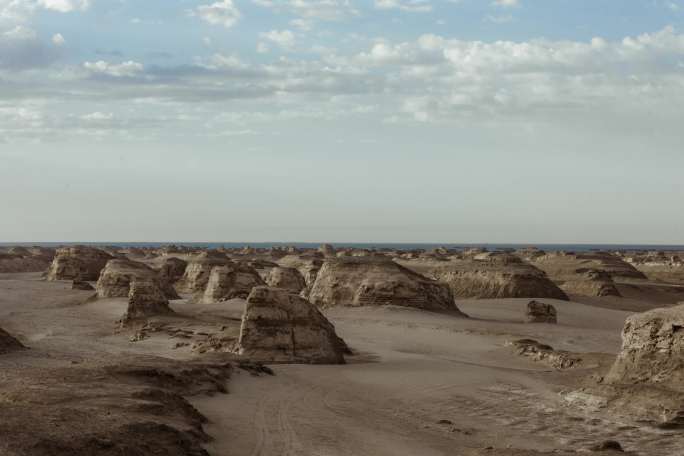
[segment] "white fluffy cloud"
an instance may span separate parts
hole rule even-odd
[[[57,46],[61,46],[65,44],[67,42],[61,33],[57,33],[52,36],[51,41]]]
[[[429,0],[375,0],[375,7],[378,9],[396,9],[407,12],[428,12],[432,11],[432,6]]]
[[[515,7],[519,6],[519,0],[496,0],[492,3],[496,6],[507,8],[511,7]]]
[[[82,65],[87,71],[94,75],[102,75],[117,78],[132,77],[137,76],[142,74],[144,70],[144,65],[140,63],[132,61],[128,61],[117,64],[100,60],[95,62],[86,62]]]
[[[223,0],[211,4],[201,5],[196,8],[192,13],[205,21],[213,25],[221,25],[227,28],[234,26],[238,22],[241,17],[241,13],[235,5],[232,0]]]
[[[349,0],[251,0],[254,4],[280,12],[284,12],[309,19],[326,20],[337,20],[358,14],[358,12]]]
[[[292,31],[288,30],[270,30],[272,31],[261,33],[261,38],[274,44],[284,49],[289,50],[293,48],[295,43],[295,35]]]
[[[76,10],[84,10],[90,7],[90,0],[39,0],[38,4],[44,8],[50,10],[52,10],[64,13],[70,12]]]

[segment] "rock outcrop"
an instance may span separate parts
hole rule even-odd
[[[279,260],[278,264],[284,267],[288,267],[297,269],[301,273],[305,280],[307,287],[312,287],[317,275],[323,264],[323,260],[321,256],[317,255],[287,255]]]
[[[179,258],[173,257],[169,257],[164,259],[158,272],[159,282],[165,295],[170,299],[178,299],[180,298],[174,286],[176,283],[180,281],[184,274],[187,267],[187,262]]]
[[[107,262],[106,266],[102,271],[96,285],[97,296],[101,298],[128,297],[131,283],[135,281],[150,282],[155,282],[159,287],[159,281],[156,272],[143,263],[124,259],[114,259]]]
[[[238,262],[232,263],[221,266],[214,267],[211,272],[202,301],[206,303],[213,303],[227,300],[235,298],[246,298],[250,293],[254,287],[266,284],[256,270],[245,263]]]
[[[48,249],[39,248],[13,247],[5,250],[0,248],[0,273],[44,272],[52,262],[55,252]]]
[[[305,299],[287,290],[260,286],[253,289],[248,298],[243,317],[237,349],[237,353],[251,359],[268,362],[324,364],[344,364],[344,354],[348,352],[347,346],[337,335],[334,327],[319,310]]]
[[[143,319],[154,316],[161,315],[167,315],[173,313],[169,306],[169,302],[156,281],[134,280],[130,285],[130,290],[128,294],[129,301],[127,311],[123,318],[124,323],[139,319]]]
[[[0,355],[23,349],[24,347],[18,340],[13,337],[8,333],[1,328],[0,329]]]
[[[420,260],[403,260],[399,262],[409,268],[426,276],[447,284],[457,298],[493,299],[500,298],[546,298],[564,300],[568,300],[567,295],[540,270],[529,264],[523,262],[517,257],[507,254],[494,254],[486,252],[474,255],[473,259],[452,259],[448,261]]]
[[[429,310],[445,310],[458,311],[450,288],[443,284],[427,278],[402,266],[388,258],[369,256],[367,257],[348,257],[327,259],[318,274],[309,294],[310,301],[320,307],[345,306],[389,305],[419,308]]]
[[[306,288],[306,281],[300,272],[296,268],[275,267],[270,270],[268,275],[266,278],[266,282],[270,287],[286,289],[294,292],[299,293]]]
[[[530,301],[527,305],[525,315],[527,323],[544,323],[557,324],[557,313],[556,309],[553,305],[536,301]]]
[[[622,348],[606,379],[608,383],[627,385],[650,385],[684,394],[684,303],[674,307],[657,309],[630,316],[625,323],[622,335]]]
[[[621,296],[614,282],[614,278],[634,280],[641,280],[646,279],[645,275],[619,257],[606,252],[598,252],[575,254],[576,253],[555,252],[539,256],[532,259],[534,265],[544,271],[562,289],[567,293],[584,296]]]
[[[56,254],[48,270],[47,276],[47,280],[51,281],[60,280],[77,280],[92,281],[97,280],[101,272],[109,260],[113,258],[111,255],[99,249],[83,246],[75,246],[57,249]]]
[[[225,255],[220,253],[207,251],[199,255],[194,259],[189,262],[181,279],[176,283],[175,287],[179,292],[186,293],[198,293],[203,292],[207,287],[212,269],[218,266],[223,266],[232,263]]]

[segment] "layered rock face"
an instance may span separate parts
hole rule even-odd
[[[435,261],[419,260],[401,261],[402,264],[416,271],[446,284],[450,287],[455,297],[462,298],[490,299],[501,298],[547,298],[563,300],[568,300],[567,295],[540,270],[531,265],[524,263],[517,257],[506,255],[479,254],[474,257],[480,259],[453,259],[449,261]]]
[[[106,266],[102,271],[96,285],[97,297],[102,298],[127,297],[129,294],[131,283],[135,281],[148,282],[155,282],[159,287],[157,273],[146,265],[142,263],[123,259],[115,259],[107,262]]]
[[[536,257],[533,261],[535,266],[546,272],[549,277],[567,293],[585,296],[621,296],[612,278],[616,277],[625,279],[646,279],[645,275],[618,257],[607,253],[591,253],[575,254],[559,252],[561,253],[551,253]]]
[[[237,350],[239,354],[259,361],[273,362],[323,364],[344,364],[344,354],[348,352],[347,346],[337,335],[334,327],[319,310],[305,299],[286,290],[261,286],[254,288],[248,297],[242,322]]]
[[[312,287],[317,275],[323,264],[323,260],[321,256],[313,255],[287,255],[279,260],[278,264],[284,267],[288,267],[297,269],[301,273],[305,280],[307,287]]]
[[[170,299],[179,299],[180,297],[176,291],[174,286],[183,276],[187,267],[187,262],[181,259],[174,257],[169,257],[164,260],[158,272],[159,281],[165,295]]]
[[[527,304],[525,314],[527,323],[544,323],[557,324],[557,311],[553,305],[536,301],[532,301]]]
[[[266,278],[266,282],[270,287],[286,289],[298,293],[306,288],[306,281],[300,272],[296,268],[275,267],[270,270],[268,275]]]
[[[130,290],[128,294],[129,299],[127,311],[123,319],[124,322],[129,322],[133,320],[146,318],[157,315],[167,315],[174,312],[169,307],[167,299],[156,281],[134,280],[130,285]]]
[[[97,280],[101,272],[109,260],[113,258],[111,255],[99,249],[82,246],[75,246],[73,247],[61,248],[56,251],[56,254],[48,270],[47,276],[47,280],[51,281],[60,280],[72,280],[76,279],[80,280],[91,281]]]
[[[662,308],[630,316],[625,323],[622,335],[622,349],[605,380],[609,383],[632,385],[648,385],[673,391],[684,394],[684,304],[669,308]]]
[[[0,355],[9,353],[14,351],[23,349],[24,347],[18,340],[13,337],[8,333],[1,328],[0,329]]]
[[[212,303],[223,301],[235,298],[246,298],[250,293],[254,287],[266,284],[255,269],[244,263],[231,263],[226,265],[213,268],[210,274],[206,289],[203,296],[203,302]]]
[[[176,283],[175,287],[179,292],[196,293],[202,292],[206,289],[212,269],[218,266],[223,266],[232,263],[225,255],[212,252],[204,252],[193,260],[189,262],[181,279]]]
[[[453,294],[448,286],[425,277],[402,266],[388,258],[378,257],[345,257],[326,260],[318,274],[309,294],[309,301],[320,307],[344,306],[389,305],[412,307],[430,310],[458,310],[454,302]]]
[[[6,250],[0,249],[0,272],[14,273],[27,272],[41,272],[46,270],[52,262],[55,252],[48,249],[38,248],[13,247]]]

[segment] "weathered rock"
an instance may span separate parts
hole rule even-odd
[[[331,258],[326,260],[318,274],[309,294],[310,301],[320,307],[343,306],[388,305],[412,307],[430,310],[445,310],[458,311],[450,288],[443,284],[427,278],[402,266],[388,258],[370,256],[368,257],[357,257]]]
[[[331,257],[336,256],[336,250],[332,245],[328,244],[322,244],[319,248],[318,250],[326,257]]]
[[[284,267],[288,267],[297,269],[301,273],[305,280],[307,287],[311,287],[313,284],[319,271],[323,264],[323,258],[319,255],[287,255],[279,260],[278,264]]]
[[[123,319],[124,323],[133,320],[142,319],[158,315],[167,315],[173,313],[168,304],[170,304],[156,281],[134,280],[130,285],[129,299],[127,311]]]
[[[180,298],[174,286],[183,276],[187,267],[187,262],[179,258],[173,257],[167,257],[162,263],[158,273],[160,285],[168,299],[178,299]]]
[[[88,282],[76,279],[74,279],[72,283],[72,290],[92,291],[96,289]]]
[[[300,272],[296,268],[275,267],[270,270],[265,282],[271,287],[286,289],[298,293],[302,291],[306,286],[306,281]]]
[[[232,263],[225,255],[214,252],[204,252],[196,258],[189,262],[181,279],[176,283],[175,287],[179,292],[194,293],[203,292],[207,287],[212,269],[218,266],[223,266]]]
[[[236,262],[216,267],[212,269],[203,298],[203,302],[212,303],[223,301],[235,298],[246,298],[250,293],[254,287],[264,285],[265,283],[256,270],[245,263]]]
[[[113,259],[108,262],[102,271],[96,285],[97,296],[100,298],[124,297],[129,296],[130,286],[133,281],[154,282],[159,286],[159,282],[156,272],[143,263],[124,259]]]
[[[520,339],[506,344],[514,347],[518,355],[528,357],[537,362],[541,362],[559,370],[573,368],[581,362],[581,358],[568,352],[555,350],[550,346],[531,339]]]
[[[0,329],[0,355],[5,354],[25,348],[18,340],[13,337],[8,333],[1,328]]]
[[[556,309],[553,305],[536,301],[530,301],[526,307],[526,321],[529,323],[546,323],[557,324],[557,313]]]
[[[111,255],[99,249],[83,246],[75,246],[58,249],[47,274],[47,280],[51,281],[60,280],[71,280],[76,279],[89,281],[98,279],[100,273],[109,260],[113,258]]]
[[[606,440],[595,445],[591,447],[591,451],[596,452],[624,452],[623,448],[619,442],[612,440]]]
[[[305,299],[287,290],[260,286],[253,289],[248,298],[243,317],[237,351],[241,355],[264,362],[308,363],[315,364],[344,364],[344,354],[348,351],[347,345],[337,336],[334,327],[319,310]]]
[[[520,259],[509,254],[479,253],[473,256],[480,259],[452,259],[448,261],[410,260],[400,260],[401,264],[415,271],[449,285],[455,297],[460,298],[493,299],[504,298],[546,298],[564,300],[568,299],[567,295],[540,270],[529,264],[523,263]]]
[[[607,383],[630,385],[649,385],[668,390],[684,393],[684,304],[669,308],[661,308],[630,316],[625,323],[622,335],[622,348],[615,362],[606,378]]]

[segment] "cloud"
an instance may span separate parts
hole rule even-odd
[[[55,11],[63,13],[66,13],[77,10],[87,10],[90,6],[90,0],[39,0],[38,3],[41,6],[46,9]]]
[[[59,57],[59,53],[55,46],[50,46],[40,40],[36,32],[32,29],[22,25],[18,25],[8,30],[0,33],[0,69],[19,71],[32,68],[45,67],[56,61]]]
[[[277,12],[291,14],[307,19],[314,20],[339,20],[351,16],[357,15],[358,12],[349,0],[251,0],[254,4],[271,9]]]
[[[272,31],[261,33],[260,36],[261,38],[274,44],[282,48],[287,50],[291,50],[294,46],[295,42],[295,36],[293,32],[289,30],[270,30]]]
[[[494,0],[493,5],[506,8],[515,7],[519,6],[519,0]]]
[[[375,0],[375,7],[378,9],[383,9],[387,10],[391,9],[395,9],[406,12],[412,12],[423,13],[432,11],[432,6],[429,0]]]
[[[227,28],[234,26],[241,19],[241,13],[234,4],[232,0],[224,0],[210,4],[198,6],[192,13],[212,25],[221,25]]]
[[[61,33],[58,33],[53,35],[51,39],[52,43],[56,45],[56,46],[60,46],[65,45],[66,41],[65,39]]]
[[[117,64],[101,60],[94,62],[84,62],[83,67],[93,75],[98,75],[107,76],[115,78],[128,78],[137,76],[142,74],[144,69],[144,64],[132,61],[128,61]]]

